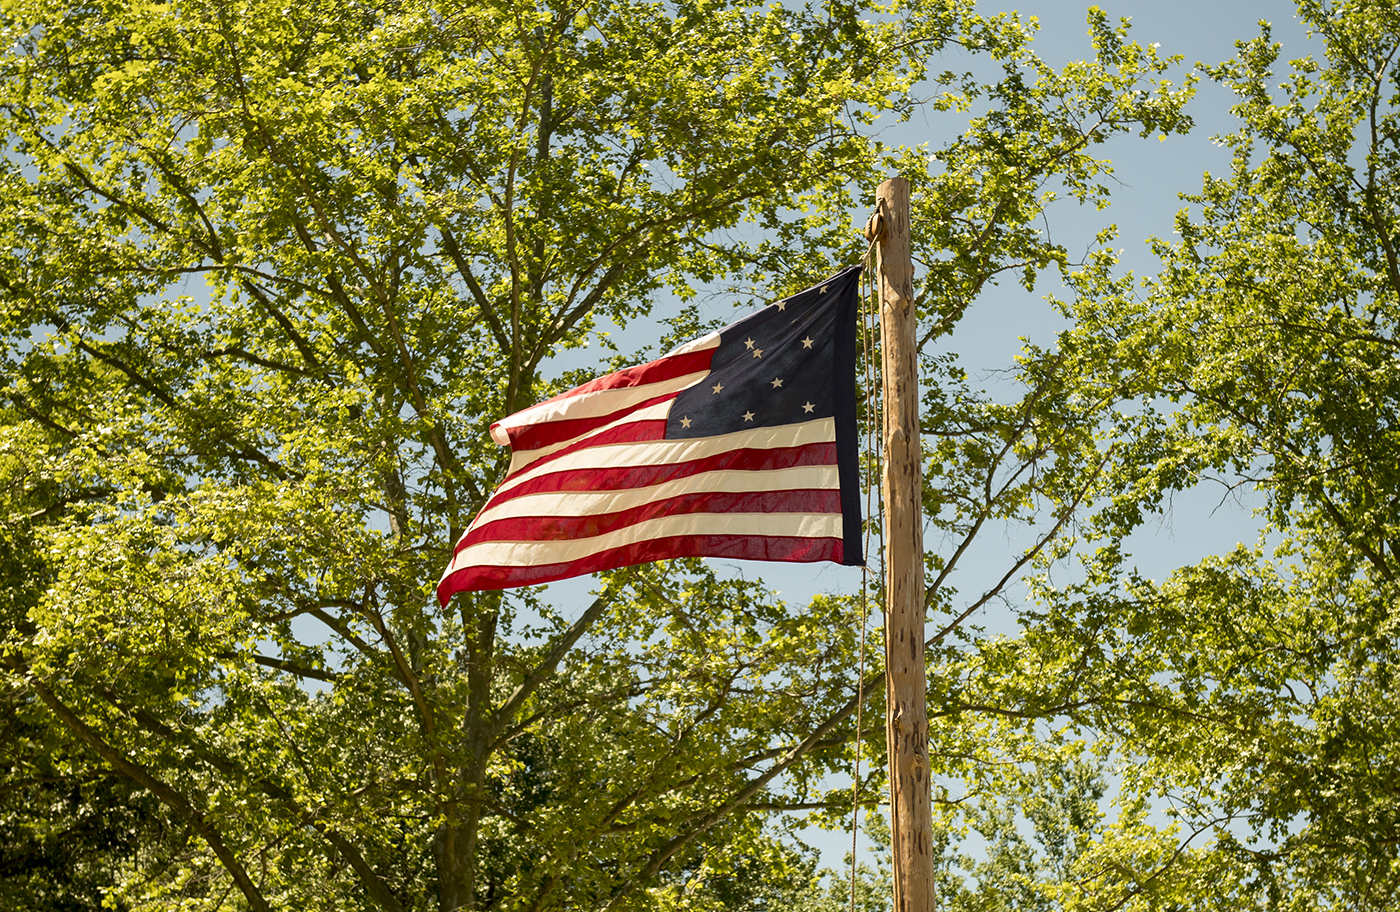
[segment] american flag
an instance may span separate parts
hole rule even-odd
[[[510,588],[667,558],[698,556],[861,565],[855,374],[859,265],[715,332],[686,344],[659,359],[603,376],[503,419],[490,428],[494,440],[513,449],[508,473],[456,546],[437,590],[444,606],[455,592]]]

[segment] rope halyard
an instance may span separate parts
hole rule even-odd
[[[877,245],[879,227],[873,216],[871,226],[867,228],[870,244],[862,261],[865,292],[860,299],[872,303],[868,311],[863,305],[860,314],[866,385],[866,473],[866,522],[864,530],[864,555],[860,601],[860,650],[856,708],[849,888],[850,912],[856,912],[857,853],[859,826],[860,782],[865,672],[867,653],[868,604],[871,522],[873,518],[872,499],[877,500],[876,507],[884,514],[876,493],[880,459],[878,426],[881,406],[875,374],[875,338],[879,325],[879,285],[873,280],[871,268]],[[881,554],[883,549],[883,521],[881,524]]]

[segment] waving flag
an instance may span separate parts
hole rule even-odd
[[[696,556],[861,565],[855,378],[858,266],[850,269],[651,362],[606,375],[501,420],[490,428],[494,440],[513,449],[509,473],[462,537],[437,589],[443,605],[455,592],[509,588],[667,558]]]

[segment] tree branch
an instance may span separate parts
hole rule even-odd
[[[145,768],[105,741],[64,704],[58,697],[36,678],[29,674],[27,683],[46,706],[69,730],[114,768],[145,788],[189,823],[193,830],[208,844],[255,912],[272,912],[271,907],[237,858],[224,842],[220,832],[185,797]],[[12,666],[20,663],[12,659]]]

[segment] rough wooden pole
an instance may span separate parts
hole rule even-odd
[[[924,647],[925,605],[921,496],[921,459],[917,362],[917,319],[913,304],[913,272],[910,243],[910,193],[908,180],[897,176],[882,183],[877,190],[877,211],[867,232],[878,234],[883,359],[884,433],[884,476],[886,579],[887,742],[889,746],[894,912],[932,912],[935,906]]]

